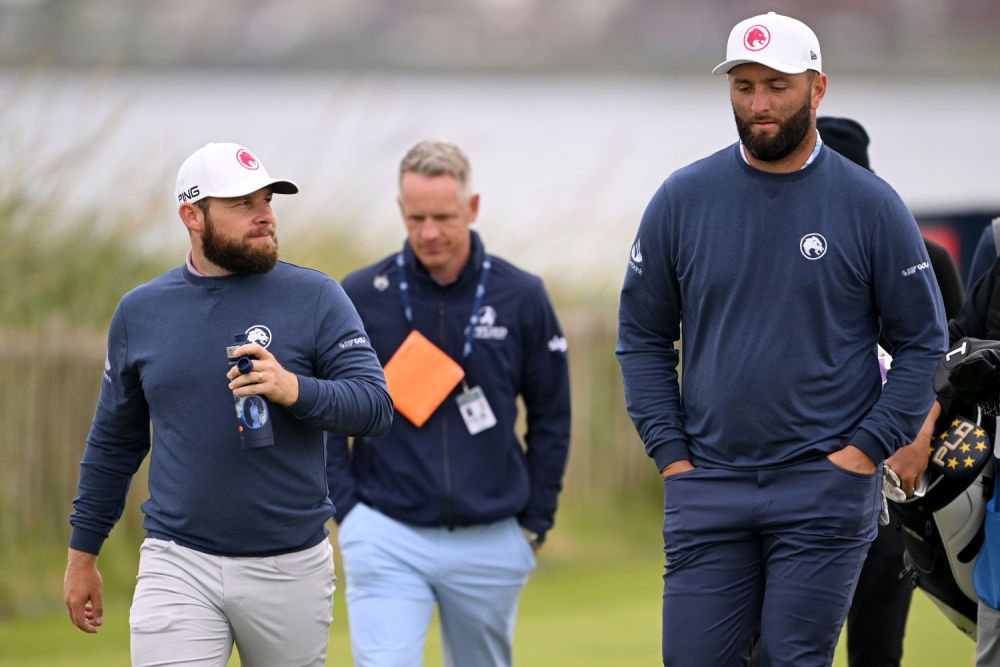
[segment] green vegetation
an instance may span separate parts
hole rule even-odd
[[[178,219],[172,227],[168,221],[156,220],[144,228],[132,217],[115,220],[103,219],[97,210],[79,215],[71,221],[62,220],[60,210],[46,199],[0,198],[0,234],[5,240],[0,246],[0,283],[12,288],[0,290],[0,322],[4,330],[35,330],[56,324],[103,334],[114,309],[123,293],[183,262],[187,247],[186,233]],[[362,265],[363,261],[343,230],[320,234],[281,229],[282,260],[318,269],[338,278],[347,272]]]
[[[0,246],[0,277],[20,289],[0,290],[0,389],[0,417],[7,437],[0,439],[0,563],[6,564],[0,579],[0,618],[38,618],[61,609],[61,578],[69,532],[68,517],[76,490],[78,471],[100,386],[101,368],[105,358],[104,331],[121,294],[181,262],[186,248],[183,229],[161,221],[146,231],[133,220],[99,220],[97,215],[59,220],[55,206],[44,199],[4,199],[0,185],[0,231],[8,242]],[[625,411],[619,371],[613,355],[615,334],[613,310],[598,300],[585,308],[579,300],[573,309],[557,304],[570,345],[574,401],[573,440],[563,502],[569,509],[582,502],[619,502],[638,497],[658,505],[659,486]],[[281,233],[282,259],[340,276],[374,258],[362,256],[342,232],[311,233],[322,225],[293,225]],[[103,560],[121,557],[127,563],[142,532],[139,506],[147,497],[144,469],[134,479],[123,519],[113,533]],[[603,528],[595,526],[580,544],[581,550],[590,550],[589,539],[600,539]],[[117,573],[128,585],[120,590],[129,592],[134,564]],[[551,544],[546,551],[553,554],[559,545]]]
[[[560,517],[560,525],[541,554],[539,567],[522,596],[515,643],[515,663],[524,667],[562,665],[605,667],[647,666],[659,663],[660,583],[662,568],[659,508],[654,503],[633,501],[629,506],[575,508]],[[37,618],[0,622],[0,667],[112,667],[128,665],[128,578],[134,571],[134,557],[118,552],[113,561],[101,562],[106,575],[117,569],[106,613],[106,624],[97,636],[87,636],[73,628],[64,613],[50,613]],[[916,593],[907,633],[905,663],[908,667],[973,666],[974,646],[921,593]],[[328,665],[350,665],[350,652],[343,588],[337,589]],[[425,654],[427,667],[442,665],[437,626],[432,628]],[[834,666],[846,666],[842,642]],[[113,545],[115,551],[124,551],[124,544]],[[236,655],[229,665],[239,665]]]
[[[0,202],[0,233],[5,241],[0,246],[0,283],[12,287],[0,291],[0,321],[7,330],[36,328],[55,321],[69,323],[75,328],[103,331],[118,300],[124,292],[175,264],[154,250],[141,250],[134,242],[134,235],[127,233],[126,224],[101,220],[96,213],[74,220],[72,224],[45,223],[59,213],[44,203],[7,199]]]
[[[0,291],[0,417],[6,436],[0,444],[0,620],[0,667],[112,667],[129,664],[128,611],[142,533],[139,505],[146,497],[144,469],[136,476],[123,519],[106,544],[100,560],[106,594],[106,624],[97,636],[85,635],[71,626],[63,608],[61,589],[77,470],[97,395],[107,322],[122,293],[181,262],[186,248],[183,230],[158,219],[153,225],[142,210],[111,221],[96,211],[64,217],[59,204],[59,179],[34,179],[60,161],[24,166],[23,171],[0,185],[0,283],[9,287]],[[567,285],[549,284],[571,345],[574,404],[573,445],[557,527],[540,555],[540,565],[522,599],[515,650],[518,665],[630,666],[658,664],[662,562],[660,484],[625,414],[619,374],[614,358],[614,288],[584,296]],[[925,598],[917,594],[907,639],[907,667],[972,665],[973,646]],[[282,258],[338,277],[374,258],[361,256],[345,232],[308,233],[282,229]],[[342,587],[335,597],[335,622],[331,632],[330,665],[348,665],[349,645]],[[434,628],[427,645],[427,666],[441,665],[440,644]],[[26,183],[47,183],[29,192]]]

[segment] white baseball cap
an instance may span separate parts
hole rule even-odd
[[[741,21],[734,27],[728,38],[726,60],[713,69],[713,74],[726,74],[735,66],[747,63],[758,63],[787,74],[798,74],[811,69],[822,73],[822,62],[819,42],[814,32],[802,22],[789,17],[770,12]]]
[[[233,143],[209,143],[192,154],[181,166],[177,177],[175,195],[178,204],[193,203],[208,197],[236,197],[248,194],[270,185],[277,194],[296,194],[299,188],[291,181],[271,178],[264,166],[253,153],[241,145]]]

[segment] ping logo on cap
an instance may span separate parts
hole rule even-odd
[[[178,194],[178,200],[180,203],[184,203],[200,195],[200,188],[197,184],[188,189]]]
[[[251,170],[257,170],[260,165],[256,157],[245,148],[241,148],[236,155],[238,162],[245,168]]]
[[[752,51],[759,51],[767,47],[770,42],[770,34],[767,28],[761,25],[752,25],[746,32],[744,36],[744,45],[747,50]]]

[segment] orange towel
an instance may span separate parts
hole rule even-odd
[[[420,428],[466,375],[462,367],[420,333],[414,330],[407,337],[384,367],[386,382],[396,410]]]

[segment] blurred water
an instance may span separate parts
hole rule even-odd
[[[472,159],[475,185],[483,196],[479,228],[491,250],[548,277],[586,281],[619,281],[638,220],[650,195],[670,172],[736,140],[724,77],[642,79],[437,77],[216,71],[119,73],[46,69],[39,72],[0,70],[0,190],[22,183],[55,186],[67,205],[98,204],[111,217],[120,210],[131,210],[162,230],[165,242],[187,243],[173,210],[173,179],[185,156],[209,140],[245,143],[262,158],[272,174],[298,181],[303,193],[277,204],[282,230],[328,224],[346,227],[374,257],[397,249],[403,236],[394,200],[398,161],[411,144],[429,136],[442,136],[462,144]],[[1000,209],[998,178],[1000,79],[852,79],[833,76],[821,113],[859,118],[872,136],[872,168],[893,184],[916,213]]]

